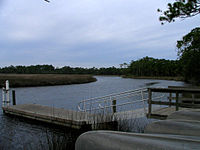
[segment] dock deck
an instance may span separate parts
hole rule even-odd
[[[79,112],[71,110],[66,110],[62,108],[55,108],[46,106],[42,106],[37,104],[23,104],[19,105],[15,105],[3,107],[2,108],[5,114],[8,114],[17,116],[31,119],[44,122],[53,124],[58,125],[74,128],[79,129],[89,124],[87,118],[88,114],[84,112]]]
[[[172,106],[173,107],[157,107],[153,106],[155,107],[152,111],[150,118],[159,119],[166,119],[167,117],[175,112],[176,112],[176,107]],[[179,109],[180,111],[185,110],[194,110],[191,108],[187,108],[179,107]]]

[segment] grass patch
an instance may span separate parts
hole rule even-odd
[[[26,87],[43,86],[47,86],[60,85],[79,84],[87,83],[97,81],[95,80],[97,79],[90,75],[75,75],[57,74],[0,74],[0,87],[2,87],[5,83],[6,79],[10,81],[10,87]]]

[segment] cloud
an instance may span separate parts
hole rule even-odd
[[[46,3],[41,0],[34,1],[32,0],[19,0],[17,1],[7,0],[1,3],[0,20],[0,46],[0,66],[22,64],[26,65],[33,64],[42,64],[46,63],[61,66],[68,65],[75,66],[75,65],[87,67],[99,66],[118,66],[118,64],[125,62],[129,62],[133,59],[137,59],[142,57],[149,56],[160,58],[173,59],[177,58],[175,49],[176,41],[198,24],[199,17],[160,26],[158,19],[159,14],[156,12],[157,8],[165,9],[167,1],[159,1],[155,0],[149,1],[142,0],[138,1],[128,0],[74,0],[55,0],[50,3]]]

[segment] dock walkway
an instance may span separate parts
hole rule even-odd
[[[22,104],[20,105],[15,105],[3,107],[2,108],[5,114],[9,114],[17,116],[31,119],[48,123],[65,126],[68,127],[79,129],[87,125],[88,124],[88,120],[86,119],[88,115],[88,113],[83,112],[79,112],[71,110],[66,110],[62,108],[55,108],[46,106],[42,106],[37,104]]]

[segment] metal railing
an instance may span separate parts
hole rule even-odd
[[[78,110],[83,112],[87,112],[91,113],[92,112],[96,112],[100,110],[104,110],[103,111],[115,113],[118,108],[123,106],[127,106],[126,111],[127,111],[134,108],[132,107],[132,108],[128,106],[132,106],[140,105],[140,109],[141,108],[141,104],[143,108],[146,115],[147,110],[146,110],[148,98],[148,92],[147,88],[141,88],[139,89],[138,89],[126,91],[120,93],[116,93],[100,97],[97,97],[84,100],[78,103]],[[154,97],[154,99],[158,99],[164,96],[162,95],[163,96],[158,96]],[[123,110],[121,109],[120,111],[124,111],[124,108]],[[138,109],[136,108],[135,108],[133,109]],[[119,112],[119,110],[117,111]]]

